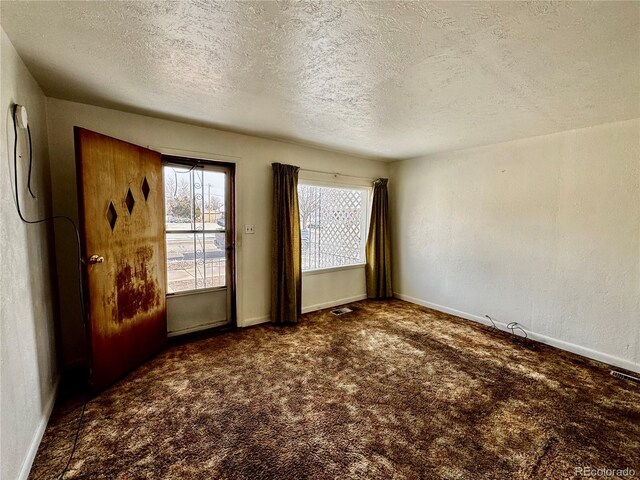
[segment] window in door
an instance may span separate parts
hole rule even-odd
[[[365,263],[365,250],[369,189],[360,187],[339,187],[315,185],[300,182],[298,188],[302,254],[302,271],[308,271],[363,264]]]
[[[226,204],[226,172],[208,169],[206,165],[185,166],[168,164],[164,166],[166,231],[168,294],[205,289],[226,287]]]

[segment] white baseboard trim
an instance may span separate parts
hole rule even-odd
[[[608,354],[541,334],[533,332],[527,330],[528,337],[533,340],[579,355],[604,363],[638,373],[640,373],[640,364]],[[394,297],[409,302],[466,319],[490,326],[490,322],[486,318],[423,300],[396,292],[394,292]],[[500,330],[509,331],[504,323],[495,321],[496,325]]]
[[[328,302],[307,306],[302,308],[302,312],[303,314],[327,308],[343,305],[357,301],[359,301],[367,298],[365,294],[344,298]],[[265,323],[270,322],[272,318],[268,315],[266,316],[260,316],[242,320],[238,322],[238,327],[248,327]]]
[[[308,313],[328,308],[339,306],[358,301],[363,300],[367,298],[366,294],[362,294],[355,296],[349,297],[336,300],[308,306],[302,308],[302,313]]]
[[[22,465],[18,478],[18,480],[27,480],[37,452],[52,412],[57,396],[60,379],[59,375],[55,381],[54,385],[46,404],[45,405],[43,415],[33,435],[32,440]]]
[[[270,315],[265,315],[267,316],[263,316],[255,317],[238,321],[238,327],[248,327],[261,324],[263,323],[267,323],[271,321]]]
[[[222,321],[209,323],[197,325],[192,327],[188,327],[183,329],[171,331],[166,332],[168,338],[179,336],[204,330],[228,324],[227,319]]]

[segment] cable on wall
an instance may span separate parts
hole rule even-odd
[[[30,127],[31,126],[27,125],[28,140],[29,146],[29,162],[28,175],[27,184],[28,190],[31,196],[35,199],[36,197],[32,190],[31,184],[32,174],[32,165],[33,159],[32,150],[33,152],[32,145],[32,140]]]
[[[496,325],[493,319],[487,314],[483,315],[490,321],[492,326],[491,327],[492,330],[498,330]]]
[[[28,124],[26,109],[23,105],[14,104],[12,114],[14,134],[14,148],[13,155],[15,202],[17,212],[20,219],[23,223],[31,225],[43,223],[58,220],[63,220],[69,223],[72,227],[74,231],[77,245],[77,263],[79,294],[81,306],[81,314],[83,322],[83,326],[86,331],[87,325],[87,320],[85,300],[82,278],[82,261],[81,240],[79,230],[76,224],[70,217],[62,215],[54,215],[35,220],[29,220],[24,215],[20,203],[20,195],[18,187],[18,164],[17,160],[18,156],[17,152],[18,146],[18,126],[23,129],[27,130],[29,153],[29,161],[27,185],[27,189],[31,196],[35,199],[36,197],[32,190],[31,185],[33,158],[32,140],[30,128]],[[61,479],[68,469],[76,449],[78,439],[88,399],[85,397],[82,408],[75,435],[73,446],[66,465],[58,478]]]
[[[528,339],[528,334],[522,326],[517,322],[511,322],[505,326],[506,328],[511,331],[512,339],[516,342],[522,344],[526,348],[530,350],[536,350],[537,348],[534,342]],[[488,319],[491,323],[491,330],[500,331],[496,324],[493,318],[487,314],[483,316]],[[515,332],[521,332],[519,334]]]
[[[15,104],[13,108],[14,146],[14,160],[13,158],[14,174],[15,202],[18,215],[22,222],[33,225],[56,220],[63,220],[69,223],[74,230],[77,247],[77,264],[78,276],[79,294],[81,306],[81,313],[83,324],[86,328],[86,318],[85,297],[82,282],[82,264],[81,243],[79,230],[75,223],[70,217],[62,215],[54,215],[35,220],[30,220],[25,217],[22,211],[18,186],[18,166],[17,162],[18,132],[18,122],[16,116],[19,105]],[[30,185],[32,168],[32,141],[29,127],[26,125],[29,141],[29,162],[28,189],[34,199],[36,197],[31,191]]]
[[[514,330],[518,330],[524,334],[524,340],[528,339],[528,335],[526,331],[516,322],[509,322],[511,323],[507,324],[507,328],[511,330],[512,335],[517,336]]]
[[[28,138],[28,145],[29,163],[27,185],[28,191],[32,198],[36,198],[31,186],[32,172],[33,152],[30,126],[28,122],[28,117],[26,107],[19,105],[14,105],[13,110],[14,134],[15,134],[16,123],[18,128],[25,129],[27,130]],[[14,155],[15,157],[15,150]]]

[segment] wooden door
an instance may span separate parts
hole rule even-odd
[[[91,351],[91,382],[94,389],[102,389],[139,365],[162,348],[166,338],[166,299],[164,221],[164,201],[161,154],[156,152],[75,126],[76,159],[81,231],[85,264],[85,283],[88,294],[88,332]]]

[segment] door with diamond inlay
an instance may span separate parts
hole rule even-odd
[[[91,355],[91,383],[95,390],[103,389],[145,361],[162,348],[166,338],[166,290],[164,220],[164,197],[162,175],[162,162],[160,153],[75,126],[76,159],[81,231],[85,259],[84,280],[88,297],[88,332]]]

